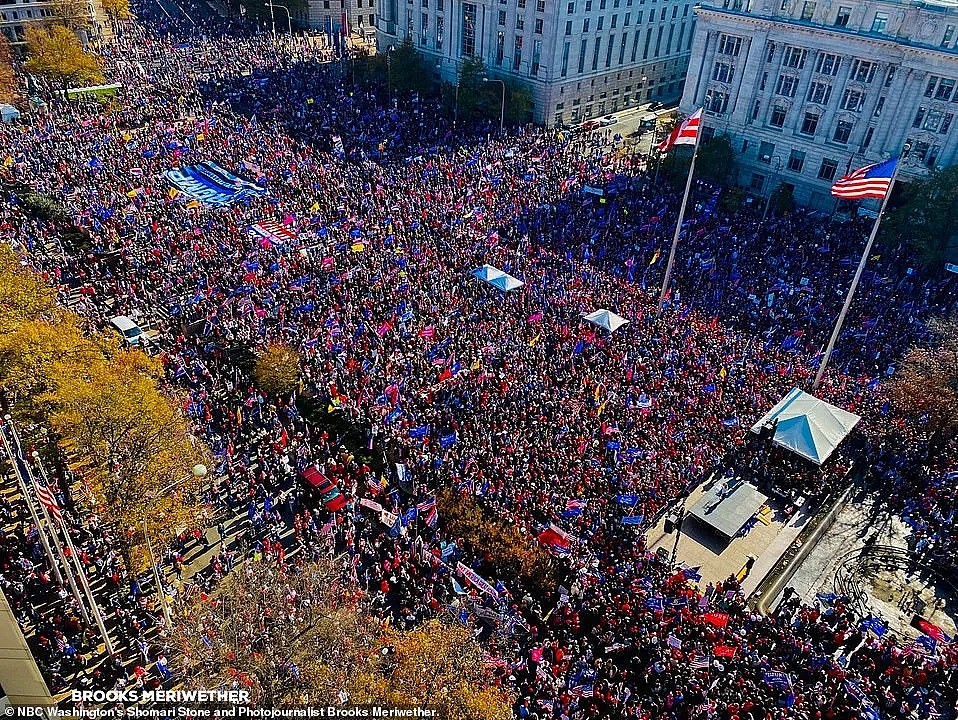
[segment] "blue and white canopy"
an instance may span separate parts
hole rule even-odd
[[[524,282],[490,265],[486,264],[470,272],[473,276],[486,283],[504,292],[508,292],[519,288],[523,286]]]
[[[752,426],[752,432],[759,433],[762,427],[777,420],[773,442],[798,454],[819,465],[826,460],[861,419],[861,417],[837,407],[804,392],[794,387],[782,400]]]
[[[583,316],[583,320],[590,322],[606,330],[611,333],[630,322],[630,321],[606,309],[600,309]]]

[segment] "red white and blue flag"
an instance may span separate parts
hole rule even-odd
[[[695,145],[698,138],[701,122],[702,110],[701,108],[689,116],[673,130],[667,138],[656,146],[660,153],[668,152],[673,146],[681,144]]]
[[[61,510],[56,497],[49,485],[35,481],[35,488],[38,499],[40,503],[54,519],[60,520],[62,516]]]
[[[296,240],[297,234],[285,226],[273,220],[264,220],[257,223],[250,225],[248,230],[250,235],[260,240],[263,247],[268,247],[272,244],[285,244]]]
[[[416,508],[419,514],[430,527],[435,527],[438,519],[436,505],[436,497],[430,497],[416,505]]]
[[[854,200],[870,198],[882,199],[888,191],[899,158],[895,157],[879,163],[871,164],[847,174],[834,183],[830,190],[832,195],[843,199]]]

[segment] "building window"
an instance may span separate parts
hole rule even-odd
[[[888,88],[892,83],[895,77],[896,70],[895,66],[890,66],[887,73],[884,85]]]
[[[578,61],[578,73],[581,74],[584,72],[584,66],[587,49],[588,39],[582,39],[580,47],[580,51]]]
[[[940,47],[945,48],[949,47],[954,39],[955,34],[956,26],[952,24],[948,24],[950,25],[946,25],[945,31],[942,42],[940,43]]]
[[[759,114],[761,107],[761,100],[756,100],[753,105],[751,115],[751,121],[755,121]]]
[[[545,0],[537,0],[536,7],[536,12],[539,13],[544,13],[545,11]]]
[[[585,18],[584,20],[583,18],[582,32],[585,33],[589,32],[590,24],[590,18]]]
[[[806,21],[811,21],[815,13],[817,6],[817,2],[810,0],[806,0],[803,5],[801,16],[801,20]]]
[[[954,118],[954,114],[950,113],[946,113],[944,117],[939,128],[939,134],[946,134],[950,128],[950,124],[951,125]]]
[[[474,56],[475,52],[476,28],[476,5],[472,3],[463,3],[462,30],[461,43],[463,55]]]
[[[840,120],[837,122],[832,141],[843,144],[847,144],[850,136],[853,125],[850,121]]]
[[[596,39],[596,43],[594,49],[591,68],[594,72],[598,67],[599,56],[601,47],[601,42],[602,38],[600,37]]]
[[[628,12],[624,15],[623,27],[629,27],[630,25],[631,18],[631,14],[632,13]]]
[[[817,130],[819,119],[819,114],[811,112],[806,112],[804,115],[802,125],[800,131],[801,134],[809,136],[814,136]]]
[[[775,48],[776,48],[775,43],[770,42],[767,46],[766,53],[766,63],[770,63],[774,60]]]
[[[718,89],[707,89],[704,105],[707,111],[720,114],[725,112],[727,108],[729,98],[728,94]]]
[[[925,107],[919,107],[913,122],[913,128],[920,128],[923,122],[927,111]]]
[[[592,0],[586,0],[585,5],[585,11],[589,13],[592,9]]]
[[[775,150],[775,144],[770,142],[762,141],[759,149],[758,160],[769,165]]]
[[[436,20],[436,48],[441,50],[443,46],[444,34],[444,19],[442,16],[438,16]]]
[[[564,43],[562,58],[561,73],[561,77],[566,77],[568,73],[568,66],[570,47],[570,42]]]
[[[839,6],[835,22],[835,27],[847,27],[850,18],[851,8],[847,6]]]
[[[874,117],[880,117],[884,106],[885,101],[885,97],[881,96],[877,102],[873,113]]]
[[[573,14],[575,11],[575,3],[570,1],[567,5],[567,14]]]
[[[784,126],[787,113],[787,109],[783,104],[776,103],[772,111],[770,119],[770,125],[777,128],[781,128]]]
[[[795,69],[802,69],[804,66],[807,53],[805,49],[792,46],[789,46],[785,48],[783,59],[783,66]]]
[[[849,79],[856,82],[869,83],[873,80],[877,67],[877,63],[870,61],[856,59],[853,60]]]
[[[521,35],[517,35],[514,44],[513,71],[518,71],[520,67],[522,56],[523,38]]]
[[[819,53],[816,63],[815,71],[824,75],[835,76],[838,74],[841,63],[841,57],[837,55],[828,53]]]
[[[818,174],[818,179],[828,181],[830,182],[834,180],[838,166],[838,162],[836,160],[825,158],[822,162]]]
[[[860,112],[864,106],[865,96],[863,92],[853,89],[846,89],[843,95],[841,106],[842,109],[854,112]]]
[[[531,68],[531,73],[533,76],[537,75],[540,67],[541,54],[542,44],[542,40],[535,40],[533,43],[533,50]]]
[[[794,172],[799,173],[802,171],[804,164],[806,153],[800,150],[792,149],[789,156],[787,164],[787,169]]]
[[[499,31],[497,35],[496,58],[496,65],[500,67],[503,63],[504,55],[505,35],[503,31]]]
[[[922,128],[931,132],[938,132],[944,118],[946,114],[943,111],[932,109],[926,115]]]
[[[944,78],[939,83],[935,95],[935,100],[947,101],[951,99],[955,86],[955,80]]]
[[[719,82],[728,83],[732,81],[734,74],[734,67],[732,64],[723,62],[716,62],[713,69],[712,79]]]
[[[866,132],[866,134],[862,144],[862,149],[867,149],[870,145],[872,141],[874,134],[874,127],[869,127]]]
[[[764,187],[765,181],[765,176],[759,173],[752,173],[751,177],[750,186],[751,190],[757,193],[761,193]]]
[[[876,12],[873,21],[871,28],[871,31],[875,33],[884,33],[887,27],[888,18],[888,14],[884,12]]]
[[[534,33],[538,34],[542,34],[543,26],[543,19],[536,17],[534,25]]]
[[[725,34],[721,34],[719,40],[717,53],[733,56],[738,56],[741,48],[741,37]]]
[[[572,32],[572,21],[570,20],[571,21],[566,21],[565,32],[565,36],[571,36]]]
[[[605,67],[607,68],[611,66],[612,52],[613,54],[615,40],[615,36],[613,33],[609,38],[607,45],[607,54],[606,58]]]
[[[798,84],[798,78],[794,76],[784,74],[779,76],[776,86],[776,94],[787,97],[794,97]]]
[[[517,15],[516,20],[516,29],[519,30],[523,30],[524,28],[524,17],[520,15]]]
[[[498,25],[505,26],[506,22],[506,11],[500,10],[498,13]]]
[[[809,102],[824,105],[828,104],[832,87],[829,83],[815,81],[810,84],[809,90],[807,98]]]
[[[596,30],[600,32],[603,28],[604,24],[604,16],[599,16],[597,23]]]

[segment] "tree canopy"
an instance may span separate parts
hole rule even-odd
[[[363,597],[332,561],[306,563],[293,570],[269,560],[252,560],[225,578],[210,596],[202,596],[184,609],[175,631],[186,687],[209,687],[232,682],[249,689],[254,705],[271,708],[337,699],[344,705],[425,706],[437,710],[437,716],[449,720],[506,720],[511,717],[511,696],[493,686],[479,647],[466,627],[435,620],[409,632],[399,632],[370,621]]]
[[[895,405],[904,413],[919,419],[925,419],[931,433],[941,433],[945,437],[954,437],[958,432],[958,318],[939,319],[928,322],[933,334],[932,341],[925,346],[912,348],[905,357],[903,365],[888,385],[888,392]]]
[[[257,385],[266,393],[275,396],[287,396],[297,388],[299,382],[301,357],[299,352],[285,344],[279,343],[271,343],[258,355],[253,373]]]
[[[100,83],[104,80],[99,57],[85,51],[75,33],[64,25],[55,24],[45,27],[29,25],[25,32],[29,58],[24,64],[25,71],[50,79],[65,86],[71,83],[78,84]]]
[[[116,20],[120,21],[128,19],[133,16],[130,7],[129,0],[101,0],[104,11],[107,15]]]
[[[8,40],[4,35],[0,34],[0,102],[9,103],[15,102],[19,97],[17,90],[17,78],[14,68]]]
[[[907,243],[913,246],[922,262],[929,266],[941,266],[945,261],[946,250],[949,246],[958,243],[958,227],[955,223],[955,218],[958,214],[958,166],[934,169],[926,178],[896,185],[900,190],[895,207],[888,212],[880,227],[880,239],[886,246]]]

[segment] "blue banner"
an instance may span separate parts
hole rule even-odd
[[[266,194],[266,189],[252,182],[239,178],[211,161],[205,161],[197,164],[165,172],[166,178],[172,185],[185,194],[207,205],[216,206],[224,205]]]

